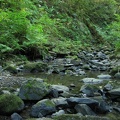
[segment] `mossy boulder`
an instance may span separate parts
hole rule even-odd
[[[11,114],[12,113],[21,111],[24,107],[24,102],[17,96],[13,94],[4,94],[0,95],[0,114]]]
[[[120,71],[120,66],[116,66],[112,68],[110,72],[111,75],[116,75],[114,74],[118,73],[119,69]]]
[[[35,79],[31,79],[27,81],[21,86],[19,93],[20,98],[24,100],[40,100],[41,99],[48,94],[49,94],[49,93],[51,89],[50,85],[45,82],[44,83],[42,79],[40,80]]]
[[[53,113],[56,112],[56,108],[54,103],[50,100],[49,99],[45,99],[43,100],[42,100],[38,102],[34,105],[32,106],[30,114],[32,117],[44,117],[45,116]]]
[[[4,70],[6,70],[14,74],[16,74],[18,72],[16,66],[12,65],[8,65]]]
[[[48,69],[48,65],[46,63],[42,62],[27,62],[24,66],[24,71],[27,72],[42,72]]]
[[[66,114],[58,116],[57,116],[52,119],[57,120],[111,120],[109,118],[105,117],[91,116],[83,116],[76,114]]]

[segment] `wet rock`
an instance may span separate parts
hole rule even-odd
[[[21,86],[19,93],[20,98],[24,100],[40,100],[41,99],[48,94],[49,94],[51,88],[50,87],[48,84],[39,80],[33,79],[31,79],[27,81]]]
[[[106,75],[102,74],[97,76],[98,78],[103,80],[106,79],[110,79],[111,77],[111,75],[106,74],[108,75]]]
[[[67,101],[70,106],[75,106],[77,104],[84,104],[89,105],[98,106],[99,102],[93,99],[88,98],[84,98],[74,97],[69,97],[71,98],[67,98]]]
[[[23,118],[17,113],[13,113],[11,116],[11,120],[23,120]]]
[[[67,86],[61,85],[51,85],[52,89],[55,89],[59,92],[57,93],[69,92],[69,88]]]
[[[90,84],[95,84],[102,83],[104,81],[100,79],[90,78],[84,78],[81,80],[85,83]]]
[[[49,99],[46,99],[42,100],[38,102],[34,105],[33,105],[31,109],[30,114],[32,117],[38,117],[36,118],[40,117],[44,117],[45,116],[53,113],[56,112],[55,104],[50,100]]]
[[[20,111],[24,108],[24,102],[17,96],[13,94],[4,94],[0,95],[0,108],[3,108],[1,109],[0,110],[0,114],[6,114],[4,115],[9,114]]]
[[[75,110],[79,113],[82,113],[82,115],[96,115],[92,110],[90,107],[85,104],[78,104],[75,106]]]

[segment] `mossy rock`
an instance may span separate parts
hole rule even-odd
[[[120,49],[116,54],[116,58],[119,59],[120,59]]]
[[[110,72],[111,75],[115,75],[120,69],[120,66],[117,66],[113,68],[112,69]]]
[[[8,66],[3,70],[6,70],[14,74],[17,74],[17,71],[16,66],[10,65]]]
[[[65,115],[56,116],[52,119],[57,120],[111,120],[109,118],[105,117],[91,116],[81,116],[77,114],[63,114]]]
[[[43,71],[47,70],[48,66],[46,63],[40,62],[27,62],[24,66],[24,70],[27,72],[43,72]]]
[[[42,100],[38,102],[34,105],[32,106],[30,114],[32,117],[46,117],[44,116],[49,115],[55,112],[56,112],[56,108],[54,103],[50,100],[49,99],[46,99]]]
[[[0,95],[0,114],[12,114],[12,113],[21,111],[24,107],[24,102],[17,96],[13,94],[4,94]]]
[[[45,82],[43,82],[43,80],[30,79],[24,83],[21,87],[19,93],[20,98],[24,100],[39,100],[46,96],[48,93],[49,95],[49,93],[51,89],[50,85]]]

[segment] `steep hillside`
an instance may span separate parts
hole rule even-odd
[[[21,55],[25,55],[33,59],[37,57],[44,58],[46,55],[58,53],[66,53],[75,54],[82,48],[88,47],[92,45],[115,45],[116,51],[120,51],[120,33],[119,35],[120,27],[120,7],[119,0],[92,0],[88,1],[82,0],[28,0],[1,0],[0,3],[0,43],[0,49],[1,53],[0,54],[2,60],[6,56]]]

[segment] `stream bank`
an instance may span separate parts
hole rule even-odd
[[[78,54],[78,58],[70,58],[66,57],[62,58],[55,58],[55,56],[47,57],[43,60],[37,60],[33,62],[22,62],[12,63],[3,70],[2,65],[1,68],[1,75],[0,77],[1,95],[6,94],[14,94],[18,96],[23,100],[25,104],[24,108],[20,113],[18,110],[19,115],[24,119],[35,117],[43,119],[42,117],[48,117],[54,119],[60,119],[52,116],[58,116],[62,114],[74,114],[73,116],[79,113],[79,116],[84,116],[88,115],[93,116],[102,116],[106,117],[106,115],[109,119],[120,120],[115,116],[119,116],[120,109],[119,105],[120,95],[120,91],[119,87],[120,85],[119,78],[120,80],[119,73],[119,68],[120,64],[119,59],[110,59],[111,50],[104,50],[98,51],[92,50],[91,52],[83,51]],[[38,98],[36,102],[35,96],[31,101],[28,96],[32,94],[30,92],[26,98],[19,96],[22,88],[29,80],[40,82],[39,84],[44,83],[49,85],[51,88],[47,89],[46,94],[42,98]],[[29,83],[29,91],[31,90],[33,94],[38,86],[34,87],[37,84]],[[38,116],[30,113],[39,108]],[[44,104],[46,106],[44,112],[40,112],[41,108],[43,110],[41,104]],[[10,115],[6,116],[1,116],[1,119],[10,119]],[[101,119],[106,119],[108,118],[91,118],[96,120]],[[44,92],[43,88],[39,88],[38,91],[42,91]],[[40,106],[37,108],[34,107],[38,106],[38,100]],[[47,107],[52,104],[52,108]],[[5,70],[9,71],[11,73],[3,71]],[[44,103],[48,102],[49,102],[49,105]],[[30,102],[25,103],[26,100]],[[51,112],[45,112],[47,111],[53,111]],[[20,117],[17,115],[18,119]],[[22,94],[26,91],[22,90],[24,91]],[[86,120],[89,118],[85,118]]]

